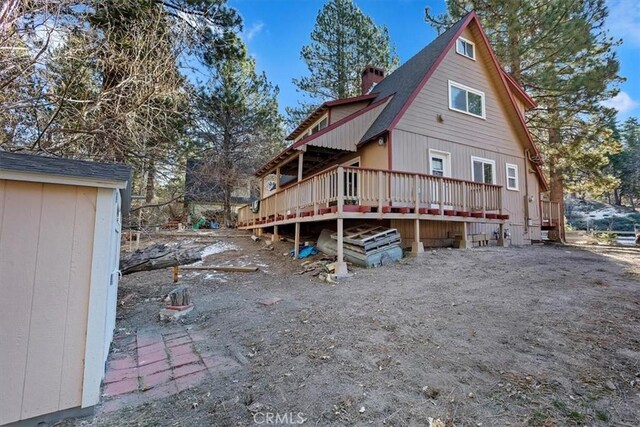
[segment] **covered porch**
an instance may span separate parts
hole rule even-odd
[[[462,224],[462,247],[470,247],[467,237],[467,225],[471,223],[491,223],[500,225],[499,244],[504,244],[503,225],[510,217],[503,212],[502,201],[502,186],[474,182],[424,174],[342,166],[333,166],[279,190],[261,199],[256,210],[247,205],[238,210],[238,228],[251,230],[273,227],[275,239],[280,225],[295,224],[295,239],[294,250],[297,254],[300,241],[300,223],[333,220],[337,220],[338,254],[338,268],[344,268],[339,272],[346,272],[342,251],[344,219],[378,220],[386,219],[415,221],[412,252],[419,253],[423,251],[420,235],[420,221],[437,221],[458,222]]]

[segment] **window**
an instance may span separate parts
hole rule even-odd
[[[507,189],[512,190],[519,191],[518,180],[518,169],[517,165],[511,164],[506,164],[506,173]]]
[[[485,102],[484,93],[457,83],[449,81],[449,108],[453,110],[465,113],[482,118],[485,118]]]
[[[443,159],[434,157],[431,160],[431,174],[435,176],[444,176],[444,163]]]
[[[317,133],[318,132],[326,127],[327,127],[328,119],[327,117],[324,117],[320,122],[311,129],[311,134]]]
[[[475,47],[474,43],[461,37],[456,41],[456,51],[457,53],[469,58],[475,60]]]
[[[450,153],[442,151],[429,149],[429,173],[434,176],[450,177]]]
[[[489,159],[485,159],[476,157],[472,157],[472,173],[473,181],[478,182],[489,184],[495,184],[495,161]]]

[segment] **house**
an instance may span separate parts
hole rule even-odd
[[[294,224],[297,238],[301,225],[312,226],[315,222],[338,230],[338,269],[344,271],[342,247],[344,226],[375,220],[398,229],[406,246],[411,245],[413,253],[421,253],[424,246],[450,245],[456,240],[460,247],[471,247],[475,240],[494,239],[499,245],[523,245],[541,239],[541,229],[557,226],[558,209],[549,202],[541,202],[540,194],[548,189],[541,168],[541,157],[525,124],[524,112],[536,104],[500,66],[476,15],[471,12],[388,76],[375,67],[367,67],[362,73],[362,96],[327,102],[321,105],[288,137],[292,144],[260,168],[256,174],[260,179],[272,173],[297,175],[297,180],[269,194],[262,193],[259,212],[252,212],[247,205],[239,210],[240,227],[246,229],[272,228],[277,236],[278,227]]]
[[[25,420],[28,425],[34,425],[41,421],[51,422],[65,415],[78,414],[98,403],[105,365],[115,325],[121,222],[121,211],[128,211],[131,170],[128,166],[0,152],[0,291],[4,303],[0,315],[0,425]]]
[[[184,200],[189,212],[200,213],[206,210],[222,210],[224,201],[223,188],[223,175],[218,171],[216,166],[207,162],[206,159],[189,159],[186,164],[185,185],[185,191]],[[241,206],[248,204],[257,199],[259,181],[247,171],[246,176],[240,177],[237,184],[231,194],[230,202],[234,212]]]

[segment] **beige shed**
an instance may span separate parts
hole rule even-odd
[[[12,153],[0,152],[0,294],[4,303],[0,315],[0,425],[26,420],[47,420],[94,406],[99,400],[101,383],[115,324],[121,221],[121,211],[128,209],[131,169],[126,166]]]

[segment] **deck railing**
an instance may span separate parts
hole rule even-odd
[[[285,188],[262,199],[260,203],[258,212],[252,212],[250,206],[244,206],[238,209],[238,222],[242,224],[252,224],[266,220],[276,221],[297,216],[318,215],[321,209],[336,206],[335,211],[341,213],[346,210],[344,205],[359,205],[377,208],[377,212],[381,212],[384,206],[412,208],[415,212],[420,209],[435,209],[441,214],[448,210],[488,213],[502,213],[502,186],[423,174],[342,166],[335,166]]]

